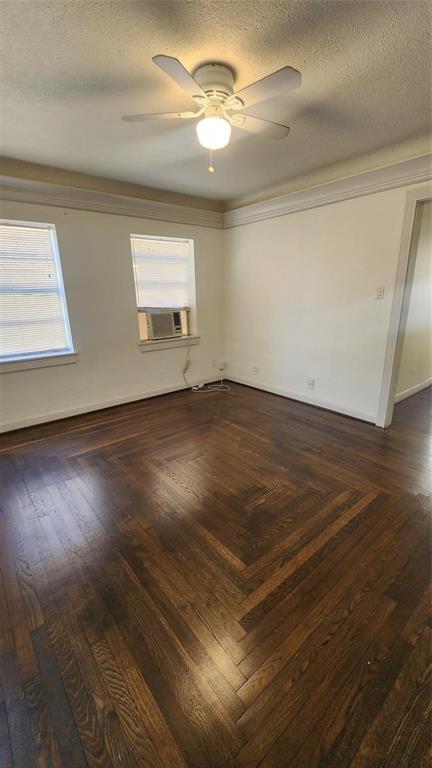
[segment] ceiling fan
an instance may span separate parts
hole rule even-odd
[[[133,122],[157,119],[179,119],[184,120],[201,118],[196,126],[197,136],[201,145],[211,151],[225,147],[230,139],[232,126],[276,140],[281,139],[288,135],[290,128],[284,125],[254,117],[247,113],[248,109],[258,103],[275,96],[293,90],[301,85],[301,74],[296,70],[287,66],[234,93],[234,73],[228,66],[217,63],[212,63],[201,66],[191,75],[177,58],[164,55],[156,55],[152,60],[162,70],[197,103],[197,111],[126,115],[122,119],[127,122]],[[215,171],[210,161],[209,171]]]

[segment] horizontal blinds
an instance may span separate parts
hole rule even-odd
[[[131,236],[131,243],[134,265],[137,305],[141,308],[182,308],[189,306],[188,285],[188,245],[187,241],[149,239],[143,237]]]
[[[50,225],[28,225],[0,223],[0,360],[70,351],[71,343],[60,266],[58,262],[54,228]]]

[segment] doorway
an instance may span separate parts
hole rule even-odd
[[[424,185],[408,193],[397,274],[381,392],[376,424],[382,427],[389,427],[392,421],[394,405],[424,390],[432,384],[432,196],[430,186]]]
[[[413,245],[414,253],[409,265],[409,273],[407,277],[407,312],[396,379],[394,403],[400,402],[429,387],[432,383],[432,200],[418,202],[415,213]]]

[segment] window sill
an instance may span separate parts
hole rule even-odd
[[[186,336],[175,338],[162,339],[139,342],[139,345],[141,352],[146,352],[162,350],[164,349],[182,347],[199,344],[200,340],[200,336],[196,335],[192,335],[190,336]]]
[[[78,359],[78,354],[75,352],[64,353],[37,357],[20,360],[0,362],[0,373],[6,373],[29,369],[33,369],[75,363]]]

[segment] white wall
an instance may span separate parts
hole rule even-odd
[[[420,217],[418,240],[417,244],[409,305],[396,389],[396,401],[401,400],[417,392],[432,383],[432,201],[428,201],[420,206],[418,213]]]
[[[225,356],[229,364],[226,377],[375,422],[382,376],[407,189],[403,187],[225,230],[152,221],[136,218],[13,202],[2,203],[2,217],[55,223],[57,229],[73,337],[79,356],[77,364],[0,374],[0,420],[6,429],[62,416],[181,387],[186,347],[143,353],[139,349],[132,262],[129,244],[129,233],[194,238],[199,345],[191,347],[192,368],[189,376],[194,382],[215,377],[211,361]],[[376,288],[385,285],[384,300],[375,299]],[[314,391],[307,388],[307,379],[315,379]]]
[[[389,325],[392,297],[399,252],[406,195],[406,188],[382,192],[235,228],[226,232],[226,352],[230,378],[372,421],[376,418]],[[384,300],[375,299],[376,288],[385,285]],[[308,389],[307,380],[314,378],[315,390]]]
[[[142,353],[139,348],[135,290],[129,239],[130,233],[194,238],[198,331],[201,336],[200,344],[191,347],[192,368],[189,373],[190,379],[196,381],[213,377],[212,360],[223,357],[223,276],[222,231],[206,227],[171,224],[121,216],[2,201],[0,215],[4,218],[54,223],[56,226],[74,345],[79,353],[78,362],[72,364],[0,374],[0,423],[6,429],[97,408],[117,402],[138,399],[152,393],[169,390],[183,385],[182,371],[187,347]]]

